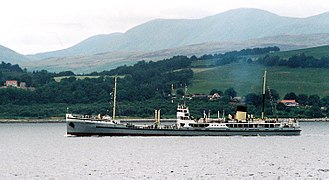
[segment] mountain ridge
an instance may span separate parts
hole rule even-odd
[[[267,37],[243,41],[210,42],[189,45],[176,48],[171,48],[154,51],[116,51],[103,53],[99,53],[87,56],[78,56],[54,58],[29,62],[24,62],[22,66],[32,70],[36,70],[45,69],[56,72],[60,71],[69,70],[79,73],[89,73],[93,71],[98,71],[109,70],[124,65],[131,65],[141,60],[150,61],[150,60],[155,61],[173,57],[177,55],[193,56],[191,55],[201,56],[205,54],[210,54],[221,53],[248,48],[278,46],[283,51],[307,48],[328,45],[329,39],[329,34],[323,34],[295,35],[284,35]]]
[[[323,13],[318,15],[305,18],[297,18],[281,16],[275,14],[264,10],[249,8],[241,8],[198,19],[155,19],[136,26],[123,33],[113,33],[93,36],[69,48],[61,50],[31,55],[27,57],[34,59],[44,59],[53,57],[80,56],[117,51],[151,51],[178,47],[207,42],[230,41],[241,41],[266,37],[266,36],[311,34],[318,33],[329,33],[329,22],[326,20],[329,19],[329,13]]]
[[[66,49],[24,56],[4,47],[0,51],[0,59],[6,62],[23,64],[22,66],[32,70],[39,70],[44,69],[52,71],[69,70],[77,72],[87,72],[103,70],[107,70],[122,65],[126,63],[131,64],[140,60],[160,60],[177,55],[187,55],[185,56],[221,53],[248,48],[271,46],[278,46],[282,50],[288,50],[328,45],[329,43],[329,12],[304,18],[299,18],[280,16],[264,10],[249,8],[241,8],[232,10],[198,19],[155,19],[136,26],[123,33],[100,34],[95,36],[90,37],[71,47]]]
[[[25,61],[26,61],[29,59],[23,55],[18,53],[11,49],[4,46],[0,45],[0,62],[3,61],[3,62],[18,63]]]

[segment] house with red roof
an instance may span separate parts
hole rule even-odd
[[[300,105],[298,104],[300,103],[296,102],[296,100],[282,100],[281,103],[282,103],[286,106],[291,107],[296,107]]]

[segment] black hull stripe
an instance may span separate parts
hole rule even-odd
[[[278,129],[258,130],[254,129],[248,130],[247,129],[241,130],[223,129],[214,130],[212,129],[148,129],[132,128],[114,127],[110,127],[96,126],[96,128],[105,129],[119,129],[129,130],[148,131],[160,131],[181,132],[301,132],[301,130],[300,129],[296,129],[286,130]]]
[[[219,134],[210,135],[212,134],[206,135],[197,135],[199,134],[193,135],[189,134],[185,135],[183,134],[179,135],[175,134],[139,134],[121,133],[83,133],[70,132],[66,133],[69,135],[80,136],[141,136],[139,137],[152,136],[154,137],[159,136],[299,136],[300,134],[262,134],[224,134],[218,135]]]

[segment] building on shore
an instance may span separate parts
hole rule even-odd
[[[282,100],[281,103],[282,103],[286,106],[291,107],[296,107],[300,105],[298,104],[300,103],[296,102],[296,100]]]
[[[35,88],[33,87],[28,87],[26,84],[26,82],[19,82],[16,80],[5,80],[7,81],[3,84],[5,85],[0,87],[1,88],[16,88],[28,90],[35,90]]]

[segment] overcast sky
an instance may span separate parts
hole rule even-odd
[[[190,19],[201,18],[237,8],[257,8],[266,10],[282,16],[299,17],[307,17],[329,11],[329,0],[222,0],[2,0],[0,4],[0,44],[23,54],[28,54],[63,49],[72,46],[89,37],[99,34],[107,34],[115,32],[124,32],[135,26],[153,19],[160,18],[188,18]]]

